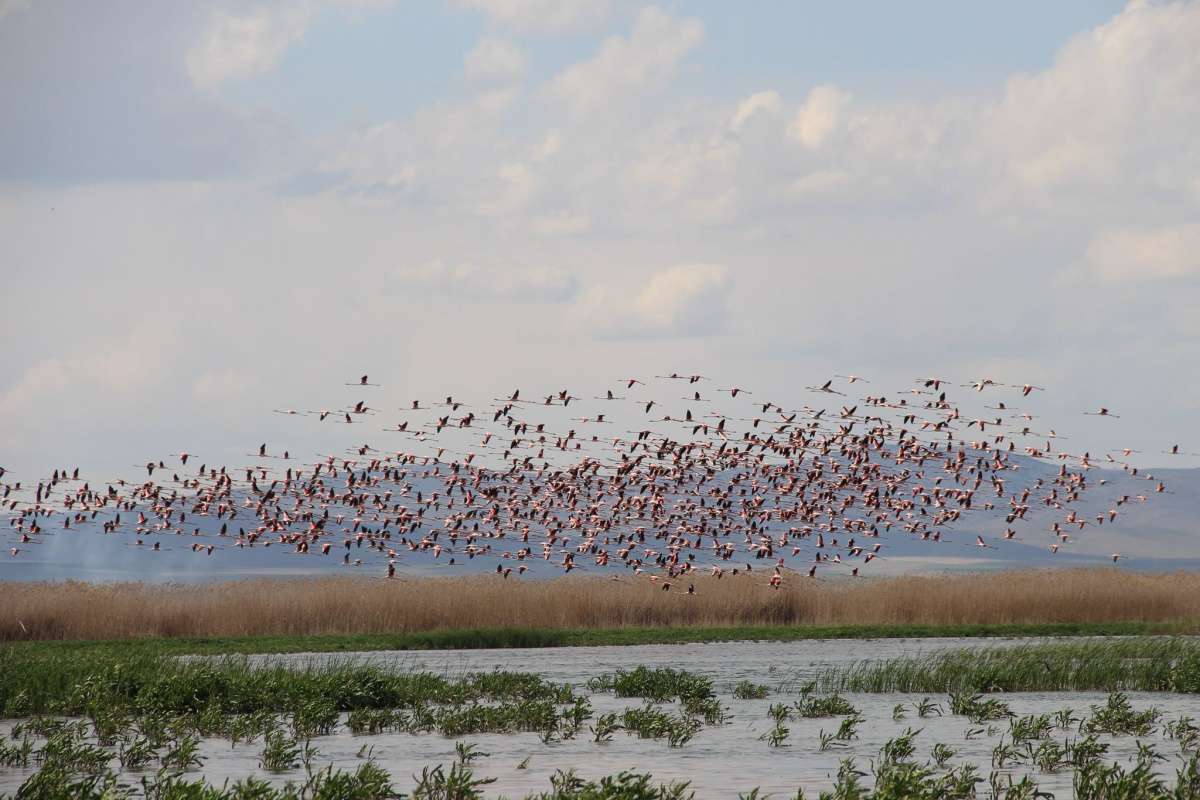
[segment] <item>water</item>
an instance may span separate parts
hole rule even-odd
[[[800,785],[811,798],[834,782],[840,759],[853,755],[865,771],[886,740],[918,728],[916,758],[927,759],[934,744],[941,741],[956,752],[947,765],[976,764],[984,778],[991,772],[991,752],[1009,725],[1002,720],[970,740],[963,737],[972,726],[965,717],[949,715],[946,695],[935,696],[945,715],[918,718],[912,705],[923,696],[896,694],[846,694],[864,718],[857,739],[840,748],[818,752],[820,731],[836,731],[841,718],[799,719],[788,722],[790,747],[770,748],[760,737],[774,726],[766,711],[772,702],[795,702],[796,688],[822,668],[868,659],[918,655],[965,646],[1012,646],[1029,640],[889,639],[564,648],[537,650],[445,651],[254,657],[258,660],[302,665],[336,659],[437,672],[451,676],[498,668],[539,673],[549,680],[581,685],[600,673],[637,666],[682,668],[710,677],[731,718],[725,726],[705,727],[683,748],[618,732],[609,743],[595,743],[585,727],[577,739],[544,745],[535,733],[474,735],[464,738],[489,755],[474,762],[475,774],[498,779],[486,788],[487,796],[521,797],[530,792],[549,790],[554,771],[574,768],[583,777],[594,778],[627,770],[652,773],[657,781],[689,780],[698,798],[733,797],[756,786],[778,797],[791,796]],[[320,752],[316,764],[352,769],[359,763],[359,751],[366,745],[400,790],[410,789],[422,767],[450,763],[455,759],[455,741],[436,734],[353,735],[341,733],[312,740]],[[279,776],[265,775],[257,768],[261,742],[232,746],[225,740],[205,740],[202,746],[203,776],[217,784],[256,773],[277,783],[301,777],[301,771]],[[1048,713],[1071,707],[1080,718],[1108,698],[1103,692],[1010,693],[999,697],[1017,714]],[[1183,715],[1200,717],[1200,696],[1153,693],[1129,693],[1135,709],[1158,707],[1165,721]],[[1007,769],[1015,778],[1027,773],[1058,798],[1072,797],[1072,773],[1040,774],[1032,766]],[[1103,737],[1110,747],[1106,761],[1130,762],[1137,749],[1134,737]],[[744,679],[768,686],[773,694],[764,700],[738,700],[731,695],[732,685]],[[595,715],[641,705],[640,699],[591,695]],[[1173,777],[1179,746],[1157,733],[1147,738],[1169,757],[1160,768]],[[30,771],[0,769],[0,793],[13,792]],[[893,720],[893,706],[906,704],[906,719]],[[1078,733],[1055,730],[1051,736],[1059,742]]]
[[[299,666],[331,662],[365,664],[432,672],[451,676],[496,669],[537,673],[551,681],[583,686],[589,678],[621,668],[627,669],[640,665],[684,669],[710,677],[719,689],[726,683],[747,679],[776,688],[771,681],[804,682],[823,669],[863,661],[909,656],[915,657],[964,648],[992,648],[1066,641],[1077,643],[1096,637],[1052,638],[974,638],[939,638],[834,639],[781,642],[737,642],[658,645],[576,647],[537,649],[528,648],[448,651],[416,651],[271,655],[249,656],[252,662]]]

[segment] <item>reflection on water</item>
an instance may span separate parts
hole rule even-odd
[[[628,769],[651,773],[660,781],[689,780],[699,798],[735,796],[756,786],[779,797],[793,795],[799,785],[811,796],[832,784],[841,758],[855,756],[864,770],[884,742],[910,728],[919,729],[917,756],[926,758],[935,743],[942,742],[957,752],[948,765],[975,763],[984,778],[991,772],[991,751],[1009,726],[1004,721],[968,740],[963,737],[972,726],[964,717],[950,716],[944,696],[936,697],[946,715],[918,718],[911,705],[921,696],[893,694],[846,695],[865,717],[857,739],[845,747],[818,753],[819,734],[837,729],[837,718],[788,721],[791,734],[786,748],[770,748],[759,737],[773,726],[766,712],[770,703],[796,700],[795,687],[821,668],[861,660],[920,654],[966,646],[1005,646],[1028,640],[894,639],[890,640],[704,644],[514,650],[267,656],[256,660],[300,664],[345,659],[452,675],[496,668],[539,673],[550,680],[580,685],[599,673],[640,665],[684,668],[710,677],[731,715],[727,725],[703,729],[683,748],[669,748],[665,741],[641,740],[618,732],[609,743],[595,744],[585,728],[577,739],[545,745],[536,734],[466,736],[490,756],[475,761],[476,774],[498,778],[487,790],[488,796],[519,796],[548,789],[555,770],[575,768],[583,777],[598,777]],[[423,767],[454,760],[454,740],[435,735],[388,734],[354,737],[345,732],[312,740],[320,752],[319,763],[354,768],[360,749],[367,744],[401,791],[412,787],[411,776]],[[213,783],[257,773],[261,743],[232,746],[222,739],[203,742],[204,775]],[[1015,693],[1002,698],[1016,714],[1046,713],[1068,708],[1085,717],[1091,704],[1104,704],[1105,693]],[[1130,693],[1135,708],[1159,707],[1169,719],[1183,714],[1200,718],[1200,696],[1151,693]],[[1072,796],[1070,769],[1056,774],[1032,774],[1041,787],[1060,798]],[[773,695],[763,700],[737,700],[730,693],[732,684],[746,679],[769,686]],[[1112,745],[1107,760],[1129,761],[1137,751],[1134,737],[1101,738]],[[591,696],[596,715],[641,704],[639,699],[619,699],[604,694]],[[1174,775],[1178,746],[1156,734],[1151,738],[1169,758],[1162,766],[1163,773]],[[0,769],[0,792],[13,792],[30,771]],[[900,702],[908,706],[906,719],[893,720],[893,707]],[[1074,730],[1053,732],[1057,741],[1078,735]],[[298,775],[264,776],[279,784]],[[1017,767],[1012,773],[1018,777],[1032,768]],[[517,768],[528,757],[527,769]]]

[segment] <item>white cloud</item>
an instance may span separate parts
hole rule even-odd
[[[33,411],[41,399],[53,393],[60,392],[67,388],[72,382],[71,367],[58,358],[49,358],[34,364],[25,370],[15,385],[0,395],[0,418],[18,420],[26,413]]]
[[[579,302],[579,320],[590,330],[605,336],[620,338],[650,338],[699,335],[717,333],[724,327],[728,310],[728,270],[719,264],[690,263],[673,266],[654,274],[633,294],[602,287],[592,288]]]
[[[519,206],[521,173],[524,167],[519,159],[510,159],[500,129],[503,118],[520,94],[510,86],[477,93],[463,100],[427,108],[409,118],[372,126],[350,136],[338,149],[319,164],[320,172],[339,177],[358,189],[399,193],[414,196],[422,194],[428,199],[491,216]]]
[[[188,75],[198,87],[210,89],[231,80],[244,79],[268,72],[277,66],[288,47],[301,39],[315,14],[315,6],[305,3],[275,8],[261,7],[249,14],[237,15],[219,9],[212,12],[206,29],[186,56]]]
[[[1072,37],[1059,51],[1052,66],[1041,73],[1011,77],[995,113],[985,121],[985,142],[1002,156],[1007,179],[1014,183],[1014,192],[1116,185],[1194,192],[1200,173],[1200,151],[1193,144],[1200,122],[1200,4],[1131,2],[1126,9],[1104,25]]]
[[[1177,278],[1200,273],[1200,224],[1181,225],[1148,229],[1127,229],[1102,232],[1089,243],[1086,254],[1086,262],[1093,272],[1105,281],[1150,280]]]
[[[510,81],[519,79],[525,74],[526,60],[523,51],[511,41],[485,36],[464,58],[464,74],[469,80],[482,82],[495,81]]]
[[[782,104],[782,99],[778,92],[771,90],[756,93],[743,100],[739,105],[730,123],[730,127],[735,131],[740,130],[752,116],[759,112],[770,115],[778,114]]]
[[[560,33],[580,30],[590,27],[607,18],[611,9],[611,0],[457,0],[459,5],[482,11],[498,23],[528,33]]]
[[[642,134],[635,151],[626,156],[625,181],[623,203],[631,210],[626,219],[641,225],[661,224],[670,225],[681,219],[689,224],[727,222],[735,211],[740,196],[739,175],[742,153],[737,143],[719,128],[706,130],[701,126],[688,125],[688,119],[652,129]]]
[[[502,298],[516,300],[545,301],[566,301],[576,293],[577,281],[568,271],[552,267],[530,268],[483,267],[470,263],[449,264],[436,259],[415,267],[406,267],[396,270],[395,275],[405,289],[421,288],[446,293],[453,296],[480,299]]]
[[[548,88],[549,95],[564,103],[577,114],[610,108],[624,99],[659,87],[675,74],[681,60],[704,39],[703,25],[696,19],[678,19],[655,7],[647,7],[640,12],[629,37],[613,36],[606,39],[596,57],[570,66],[554,78]]]
[[[843,123],[844,112],[851,99],[849,94],[834,86],[825,85],[812,88],[789,127],[788,134],[809,149],[817,149],[826,143],[837,131]]]
[[[25,369],[15,385],[0,395],[0,419],[18,419],[29,413],[76,408],[86,404],[94,404],[93,394],[110,398],[126,396],[162,381],[165,377],[164,371],[147,367],[161,362],[173,341],[171,335],[156,333],[156,325],[148,323],[140,325],[125,338],[105,342],[71,355],[50,357],[37,362]]]
[[[653,276],[637,296],[633,304],[640,316],[653,326],[679,332],[695,332],[715,329],[719,324],[728,284],[726,268],[720,265],[706,264],[686,264],[673,267]]]

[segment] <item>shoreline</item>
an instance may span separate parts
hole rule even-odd
[[[1183,620],[1166,622],[1036,623],[961,625],[718,626],[673,626],[573,629],[486,628],[341,635],[265,635],[234,637],[148,637],[102,640],[56,640],[0,642],[0,649],[49,654],[91,651],[133,655],[278,655],[314,653],[512,649],[548,649],[568,647],[663,645],[735,642],[788,642],[847,639],[944,638],[976,639],[1171,636],[1200,635],[1200,620]]]

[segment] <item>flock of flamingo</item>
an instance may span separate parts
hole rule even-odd
[[[420,399],[387,412],[360,398],[341,407],[316,411],[277,409],[278,413],[322,424],[365,425],[386,414],[390,447],[361,444],[306,460],[262,444],[250,453],[251,465],[217,467],[183,451],[139,465],[139,478],[94,485],[80,478],[79,469],[58,469],[39,481],[1,485],[15,559],[53,535],[79,535],[86,528],[153,552],[180,541],[198,555],[273,547],[395,579],[398,563],[423,560],[453,568],[481,559],[504,579],[540,561],[564,571],[602,571],[649,580],[668,591],[698,569],[716,576],[759,571],[774,589],[793,577],[823,573],[856,576],[876,559],[888,558],[890,537],[994,548],[1031,526],[1032,509],[1049,511],[1051,523],[1038,532],[1054,553],[1094,526],[1115,524],[1124,507],[1165,491],[1164,484],[1130,464],[1131,447],[1096,456],[1057,449],[1058,434],[1018,405],[1042,387],[983,379],[964,384],[925,376],[898,394],[848,396],[870,381],[853,375],[837,376],[805,388],[833,407],[783,404],[738,387],[715,388],[705,375],[674,374],[626,379],[585,398],[565,389],[534,397],[518,389],[486,402]],[[1118,466],[1148,486],[1142,494],[1106,497],[1107,512],[1087,516],[1077,509],[1084,492],[1100,492],[1106,482],[1093,469]],[[985,403],[986,416],[966,416],[948,394],[963,388]],[[365,375],[345,385],[367,398],[380,387]],[[1120,416],[1103,407],[1088,414],[1109,418]]]

